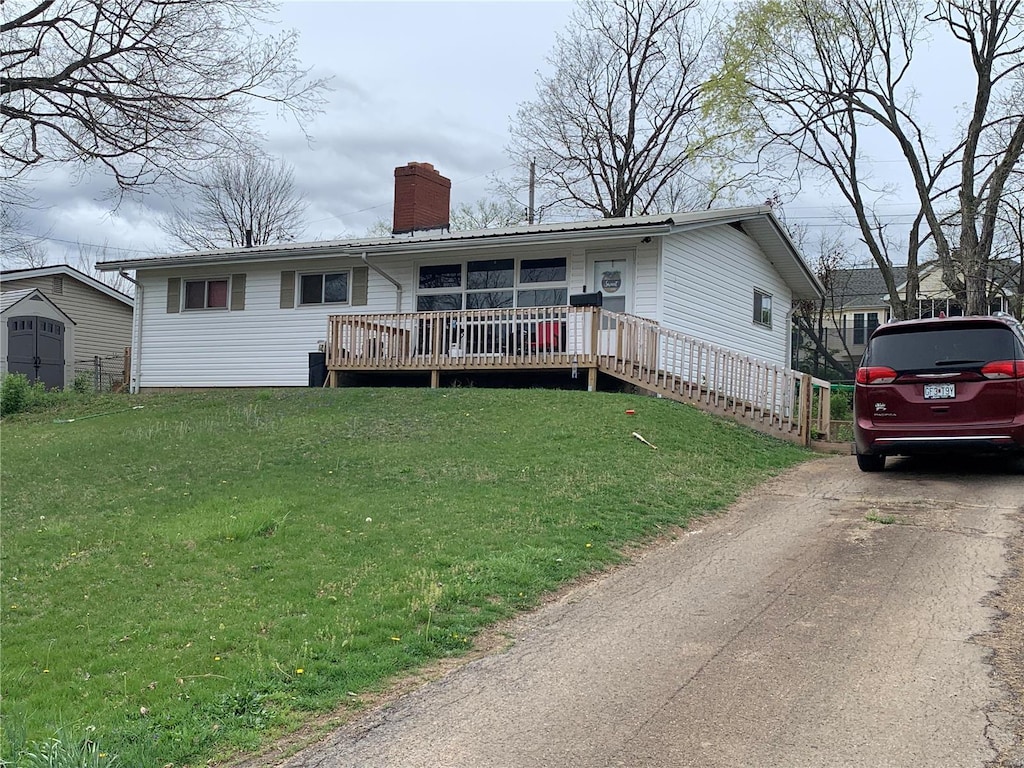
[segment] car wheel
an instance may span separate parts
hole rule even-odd
[[[879,472],[883,470],[885,465],[885,455],[881,454],[858,454],[856,456],[859,469],[864,472]]]

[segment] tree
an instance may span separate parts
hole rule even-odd
[[[47,263],[47,253],[41,238],[27,234],[24,209],[35,204],[35,199],[19,184],[12,181],[0,187],[0,268],[9,269],[42,267]]]
[[[816,255],[812,268],[825,290],[819,300],[794,302],[792,319],[800,338],[806,340],[809,352],[799,367],[815,376],[835,380],[852,380],[854,372],[849,363],[851,356],[846,336],[838,323],[838,319],[848,298],[847,278],[849,271],[848,249],[840,236],[833,232],[821,232],[815,244]],[[809,237],[806,228],[788,227],[789,234],[801,252],[807,252]],[[829,340],[838,340],[842,349],[833,349],[829,344]]]
[[[514,199],[491,198],[485,197],[477,200],[473,203],[461,203],[450,212],[450,232],[510,227],[526,223],[526,210]],[[366,237],[389,237],[392,233],[392,222],[384,218],[380,218],[366,232]]]
[[[738,134],[728,129],[713,133],[707,131],[705,85],[717,70],[718,58],[708,47],[708,30],[715,21],[700,14],[696,0],[579,0],[568,32],[559,36],[547,60],[554,72],[539,79],[536,99],[520,105],[510,130],[512,139],[507,151],[523,170],[535,162],[537,191],[546,199],[539,211],[561,207],[616,217],[654,212],[670,197],[678,204],[682,190],[689,190],[688,204],[707,206],[724,184],[714,182],[715,162],[728,155]],[[514,182],[521,191],[526,179]]]
[[[184,248],[200,250],[293,241],[304,230],[305,198],[295,189],[293,169],[283,162],[261,157],[250,156],[245,158],[221,160],[192,184],[194,200],[192,207],[172,206],[172,213],[159,221],[160,228]]]
[[[941,1],[928,8],[915,0],[796,0],[783,4],[768,0],[756,0],[739,13],[727,37],[725,71],[715,88],[720,116],[734,122],[739,119],[765,135],[765,140],[794,154],[800,166],[823,174],[845,199],[862,239],[884,276],[897,319],[915,316],[919,259],[926,244],[935,250],[948,286],[962,298],[968,313],[985,313],[988,305],[988,269],[992,251],[994,224],[1007,177],[1019,161],[1024,143],[1024,113],[1020,99],[1011,97],[1021,89],[1022,43],[1020,0]],[[937,147],[926,126],[914,113],[919,96],[910,81],[916,47],[937,33],[966,45],[977,82],[962,130],[955,133],[946,148]],[[917,208],[910,227],[896,237],[873,207],[896,191],[892,186],[874,187],[864,144],[885,135],[904,165]],[[906,296],[897,296],[893,252],[902,245],[907,266]],[[984,151],[986,136],[1005,135],[997,151]],[[945,113],[954,114],[956,105],[949,104]]]
[[[301,122],[319,110],[326,81],[309,77],[296,60],[297,34],[289,30],[269,37],[260,30],[273,6],[266,0],[6,0],[0,54],[0,155],[10,177],[48,163],[67,163],[81,170],[97,162],[110,172],[122,192],[143,187],[168,174],[180,178],[212,159],[241,152],[256,143],[256,104],[271,104]]]

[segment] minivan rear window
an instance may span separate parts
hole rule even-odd
[[[1008,328],[988,326],[975,326],[962,328],[922,329],[911,329],[877,335],[871,341],[864,358],[864,365],[889,367],[900,372],[978,368],[988,362],[999,360],[1011,360],[1017,358],[1017,345],[1013,333]]]

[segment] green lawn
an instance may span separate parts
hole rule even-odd
[[[621,548],[730,503],[739,492],[811,454],[676,403],[637,396],[562,391],[453,388],[254,391],[87,399],[55,411],[9,417],[2,425],[2,740],[0,758],[16,765],[18,750],[60,734],[73,742],[87,735],[101,755],[119,755],[121,766],[186,766],[256,748],[318,714],[355,704],[355,694],[379,689],[395,676],[438,657],[463,653],[481,628],[530,606],[559,584],[619,561]],[[655,451],[630,436],[635,430],[659,448]]]

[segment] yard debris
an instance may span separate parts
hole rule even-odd
[[[138,410],[146,407],[142,405],[137,405],[126,409],[77,417],[68,419],[55,419],[52,423],[59,424],[65,424],[72,423],[83,420],[122,413],[132,410]]]
[[[647,440],[640,434],[637,432],[633,432],[631,435],[642,443],[648,446],[653,450],[657,450],[658,448]]]

